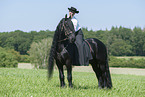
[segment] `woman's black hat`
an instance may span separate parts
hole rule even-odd
[[[78,13],[80,12],[78,11],[77,10],[77,9],[73,7],[67,9],[71,12]]]

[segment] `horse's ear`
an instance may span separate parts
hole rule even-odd
[[[67,13],[65,16],[65,21],[67,18]]]

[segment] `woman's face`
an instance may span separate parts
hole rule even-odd
[[[71,18],[76,14],[72,12],[69,12],[69,16],[71,16]]]

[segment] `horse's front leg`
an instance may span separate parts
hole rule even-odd
[[[60,70],[59,68],[59,73],[60,83],[61,87],[64,87],[65,85],[65,80],[64,82],[65,76],[64,75],[63,68],[61,68]]]
[[[73,87],[72,82],[72,60],[67,50],[65,49],[64,48],[62,53],[61,54],[64,61],[65,59],[65,64],[67,68],[67,77],[69,85],[69,87]]]
[[[67,77],[69,85],[69,87],[73,88],[71,87],[73,87],[72,80],[72,66],[73,65],[69,64],[67,66]]]
[[[61,88],[62,87],[66,86],[65,85],[65,83],[64,78],[65,78],[64,74],[63,65],[58,61],[56,61],[57,66],[59,70],[59,76]]]

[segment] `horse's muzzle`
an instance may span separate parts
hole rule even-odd
[[[76,39],[75,34],[73,32],[71,35],[70,33],[69,39],[70,43],[74,43]]]

